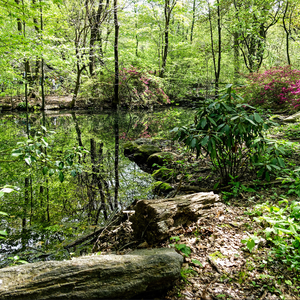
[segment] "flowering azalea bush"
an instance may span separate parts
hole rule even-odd
[[[121,103],[129,106],[146,106],[156,104],[170,104],[170,99],[164,90],[163,79],[151,74],[151,72],[142,71],[135,67],[131,66],[130,68],[121,68],[119,75],[119,92]],[[98,76],[85,79],[85,80],[81,87],[81,97],[87,100],[96,100],[101,102],[110,101],[114,96],[114,87],[115,81],[114,74],[104,72]]]
[[[120,91],[123,98],[124,96],[127,100],[126,102],[133,105],[138,104],[152,104],[156,103],[160,104],[165,103],[170,104],[170,100],[168,96],[163,89],[163,85],[161,79],[151,74],[151,72],[144,72],[132,66],[129,68],[123,68],[120,72]]]
[[[291,66],[285,66],[283,67],[274,67],[262,73],[252,73],[246,76],[248,81],[248,85],[242,89],[244,99],[250,104],[271,107],[289,107],[295,109],[300,109],[300,70],[292,69]]]

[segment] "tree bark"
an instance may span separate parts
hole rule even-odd
[[[119,105],[119,62],[118,45],[119,33],[118,14],[118,5],[117,0],[114,0],[114,23],[115,31],[114,50],[115,70],[115,77],[114,90],[114,94],[113,105],[112,105],[114,109],[117,109]]]
[[[196,0],[193,0],[193,7],[192,11],[193,11],[192,18],[191,31],[190,40],[192,43],[193,39],[193,33],[195,21],[195,17],[196,5]]]
[[[129,299],[144,293],[148,296],[153,292],[160,292],[169,288],[180,275],[180,271],[183,260],[182,256],[171,249],[164,249],[138,250],[126,255],[104,255],[88,256],[77,258],[67,261],[53,261],[41,262],[5,268],[0,270],[0,300],[63,300],[67,299],[78,300],[119,299]]]
[[[165,0],[164,12],[165,20],[164,39],[162,53],[162,63],[159,75],[162,79],[164,76],[164,75],[166,64],[168,54],[169,40],[169,30],[171,15],[174,8],[177,2],[177,0]]]
[[[205,216],[210,213],[212,208],[220,204],[218,195],[216,195],[212,192],[208,193],[199,193],[167,199],[147,200],[139,200],[133,209],[135,213],[130,219],[136,238],[142,238],[147,240],[149,244],[151,244],[164,239],[168,237],[170,233],[179,226],[186,225],[197,220],[201,217]]]

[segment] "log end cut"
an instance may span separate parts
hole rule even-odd
[[[209,193],[197,193],[189,195],[180,196],[175,198],[164,199],[144,200],[138,201],[134,208],[135,214],[130,219],[136,238],[141,239],[145,239],[148,243],[152,244],[158,241],[160,241],[168,237],[170,232],[172,229],[182,225],[184,226],[196,221],[200,218],[209,214],[211,209],[220,204],[219,196],[211,192]]]

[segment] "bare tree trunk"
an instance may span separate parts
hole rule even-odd
[[[119,118],[118,113],[117,111],[115,115],[114,126],[115,144],[115,165],[114,163],[115,169],[115,191],[114,204],[115,210],[118,206],[118,199],[119,181],[119,140]]]
[[[162,63],[159,75],[162,79],[164,77],[164,73],[165,71],[168,53],[169,41],[169,28],[170,24],[171,14],[177,2],[177,0],[165,0],[164,12],[165,22],[164,35],[164,39],[162,51]]]
[[[114,0],[114,20],[115,34],[114,49],[115,69],[115,77],[114,90],[114,94],[113,105],[112,105],[114,109],[117,109],[119,105],[119,62],[118,45],[119,33],[118,14],[118,5],[117,0]]]
[[[283,25],[286,35],[286,49],[287,59],[288,65],[291,65],[291,62],[289,52],[289,40],[290,32],[290,28],[287,27],[285,19],[287,14],[289,5],[289,1],[287,1],[286,5],[282,19],[283,21]],[[291,18],[292,12],[290,16],[290,20],[291,22]],[[290,27],[290,21],[289,23],[289,27]]]
[[[218,59],[216,59],[215,51],[214,47],[213,32],[211,9],[209,1],[207,2],[208,4],[208,14],[210,27],[211,43],[212,52],[214,68],[215,80],[215,96],[219,95],[218,94],[219,86],[219,81],[221,65],[221,23],[220,8],[220,4],[219,0],[217,0],[217,14],[218,20],[217,18],[218,40],[218,51],[217,49],[218,55]]]
[[[22,230],[24,231],[26,230],[27,218],[27,209],[29,202],[29,184],[30,182],[29,177],[26,177],[24,187],[25,185],[24,200],[23,212],[22,223]]]
[[[234,82],[236,85],[238,81],[239,71],[239,50],[238,33],[236,32],[235,31],[233,36],[234,38],[234,50],[233,48],[234,54]]]
[[[41,109],[44,110],[45,110],[45,99],[44,82],[44,60],[43,55],[42,53],[41,64],[41,81],[42,99],[42,105]],[[43,30],[43,13],[42,9],[41,0],[40,1],[40,18],[41,36],[41,43],[43,38],[43,36],[42,38]]]
[[[195,21],[195,17],[196,5],[196,0],[193,0],[193,11],[192,18],[191,31],[190,40],[192,43],[193,39],[193,33]]]

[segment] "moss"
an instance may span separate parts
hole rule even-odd
[[[158,181],[154,183],[153,187],[155,191],[167,192],[173,189],[171,185],[167,183],[160,181]]]
[[[169,169],[164,167],[154,171],[152,174],[153,177],[156,178],[160,178],[166,180],[164,181],[168,181],[172,179],[173,178],[175,178],[176,174],[173,169]]]
[[[130,141],[126,142],[123,146],[124,150],[124,154],[132,154],[136,152],[137,152],[138,148],[138,145],[136,143]]]
[[[210,253],[210,257],[214,259],[218,258],[223,259],[227,257],[222,254],[220,253],[222,252],[217,251],[215,252],[211,254]]]
[[[151,167],[154,165],[152,164],[157,164],[161,166],[165,164],[165,163],[169,163],[173,161],[175,158],[175,154],[168,152],[158,152],[149,156],[148,160],[147,161],[148,166]]]
[[[155,153],[160,152],[160,148],[157,147],[157,146],[146,144],[144,144],[140,146],[139,145],[137,151],[141,153],[146,158],[147,158],[151,155]]]

